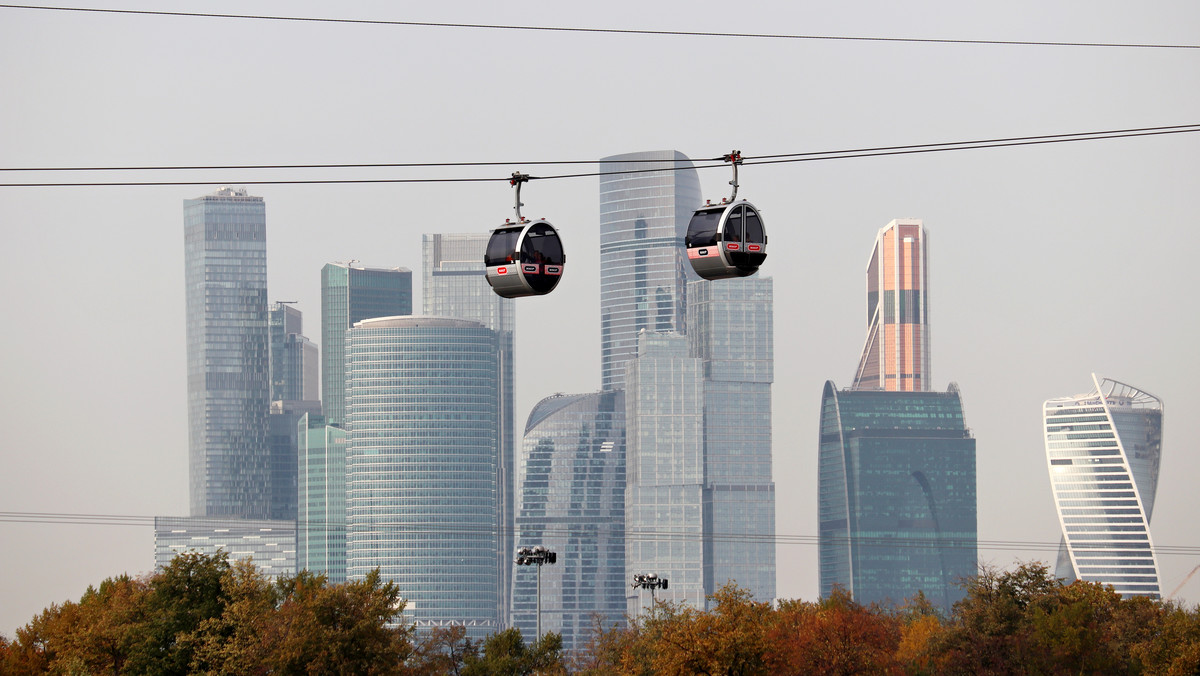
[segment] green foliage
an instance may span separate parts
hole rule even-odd
[[[506,676],[549,675],[566,674],[566,668],[563,660],[561,635],[554,633],[547,633],[528,647],[519,629],[510,628],[487,637],[482,646],[482,653],[472,653],[465,656],[462,676]]]

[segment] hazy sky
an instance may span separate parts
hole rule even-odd
[[[0,8],[0,167],[496,161],[515,164],[472,169],[161,172],[39,174],[0,172],[0,183],[40,180],[212,180],[471,177],[592,171],[594,167],[538,167],[518,162],[586,159],[640,150],[677,149],[699,160],[740,148],[746,156],[1199,123],[1200,51],[646,36],[86,14]],[[777,487],[778,595],[789,598],[817,596],[817,411],[825,379],[849,386],[865,336],[865,268],[876,231],[894,217],[923,218],[929,235],[933,383],[958,382],[978,448],[980,561],[1003,567],[1030,558],[1052,561],[1059,538],[1040,430],[1042,401],[1090,390],[1092,371],[1143,388],[1165,400],[1165,443],[1152,531],[1156,545],[1200,547],[1195,486],[1200,475],[1196,255],[1200,248],[1200,133],[1043,146],[743,167],[739,194],[761,207],[772,249],[762,273],[775,278],[774,474]],[[182,201],[214,191],[213,186],[0,189],[2,316],[0,336],[0,512],[143,516],[186,514],[187,482]],[[415,21],[826,35],[1091,42],[1196,43],[1200,4],[1193,2],[605,2],[151,2],[128,0],[113,7]],[[299,301],[308,337],[319,340],[319,269],[334,259],[420,270],[421,233],[487,231],[512,215],[512,188],[498,183],[248,186],[267,203],[270,298]],[[529,183],[522,192],[526,216],[549,218],[564,236],[571,267],[552,296],[517,301],[518,427],[537,400],[555,392],[588,392],[599,387],[598,180],[583,178]],[[76,598],[107,576],[152,568],[153,536],[149,526],[47,524],[0,519],[0,633],[9,634],[48,604]],[[1170,592],[1200,561],[1195,554],[1159,556],[1162,586]],[[728,169],[701,171],[706,197],[727,195]],[[1200,602],[1200,573],[1179,597]],[[537,376],[521,378],[521,364],[537,360]]]

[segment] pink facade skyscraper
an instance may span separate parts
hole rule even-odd
[[[928,273],[927,242],[922,220],[917,219],[896,219],[880,230],[867,269],[868,333],[853,385],[854,390],[911,391],[930,391],[930,347],[928,321]]]

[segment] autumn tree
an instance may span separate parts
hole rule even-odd
[[[814,603],[799,601],[781,601],[773,623],[767,635],[768,650],[766,662],[771,674],[814,674],[841,675],[869,673],[878,674],[902,674],[896,655],[900,640],[900,623],[892,614],[880,608],[863,606],[853,601],[851,595],[842,588],[835,588],[831,596]]]
[[[406,673],[412,676],[462,676],[467,656],[478,657],[478,648],[466,635],[466,628],[460,624],[446,627],[435,627],[417,638],[411,655],[406,665]]]

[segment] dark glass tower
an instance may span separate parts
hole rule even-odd
[[[184,201],[189,471],[191,516],[268,517],[270,510],[270,460],[267,439],[267,423],[270,378],[268,341],[265,206],[262,197],[249,196],[244,189],[221,188],[212,194]]]
[[[965,592],[956,582],[977,572],[977,541],[975,440],[966,426],[958,387],[952,384],[947,392],[838,391],[832,381],[826,382],[822,399],[819,454],[819,545],[821,594],[826,597],[837,584],[849,591],[857,603],[899,603],[921,591],[933,603],[947,612]]]
[[[370,318],[412,315],[412,274],[408,268],[383,269],[356,267],[351,263],[329,263],[322,268],[322,316],[321,381],[323,410],[329,424],[342,424],[345,418],[345,333],[354,323]]]
[[[542,566],[542,630],[561,633],[566,650],[584,649],[596,616],[607,626],[623,622],[625,604],[624,469],[624,404],[622,391],[586,394],[556,395],[540,401],[532,410],[525,431],[521,508],[515,520],[519,545],[544,545],[557,553],[557,564]],[[537,629],[537,567],[516,566],[513,587],[512,624],[532,639]]]

